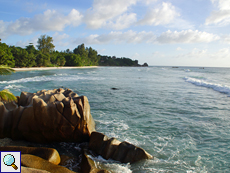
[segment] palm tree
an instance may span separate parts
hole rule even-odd
[[[13,101],[17,99],[13,94],[6,89],[5,89],[1,91],[0,92],[0,96],[1,100],[6,101]],[[0,65],[0,75],[8,75],[12,73],[13,72],[15,72],[13,69],[7,66]]]

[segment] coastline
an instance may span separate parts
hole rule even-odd
[[[17,72],[18,71],[27,71],[42,70],[46,70],[61,69],[67,69],[82,68],[96,68],[100,66],[88,66],[76,67],[72,66],[74,67],[30,67],[26,68],[28,67],[18,68],[11,68]]]

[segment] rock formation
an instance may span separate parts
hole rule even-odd
[[[83,153],[82,158],[81,169],[82,167],[81,172],[84,173],[110,173],[109,171],[97,168],[97,167],[94,161],[89,157],[89,152],[88,154],[87,150],[84,150]]]
[[[90,113],[90,108],[89,103],[87,97],[83,96],[80,97],[75,93],[68,89],[65,90],[61,88],[60,89],[48,90],[49,91],[44,90],[34,93],[22,92],[19,100],[18,105],[13,102],[5,104],[2,102],[0,102],[0,138],[8,137],[14,139],[25,139],[29,141],[42,143],[47,142],[79,142],[88,141],[90,135],[95,129],[95,123]]]
[[[54,164],[40,157],[34,155],[26,154],[22,154],[21,157],[21,165],[27,167],[38,169],[44,170],[53,173],[74,173],[74,172],[64,167],[57,165]]]
[[[21,166],[21,172],[24,173],[51,173],[49,172],[44,170],[38,169],[27,167]]]
[[[106,159],[111,159],[122,162],[123,163],[129,163],[127,162],[133,163],[140,160],[145,159],[149,159],[153,158],[152,156],[143,149],[135,146],[134,145],[127,142],[121,142],[114,138],[109,138],[105,135],[101,133],[97,132],[93,132],[91,135],[89,145],[89,149],[100,155]]]
[[[60,158],[59,154],[56,149],[51,148],[39,147],[32,147],[16,146],[7,146],[3,147],[0,147],[0,151],[21,151],[21,154],[29,154],[37,156],[42,158],[54,164],[58,165],[60,162]]]
[[[16,102],[0,102],[0,138],[10,138],[14,140],[24,140],[36,143],[59,142],[86,142],[86,144],[81,147],[82,154],[77,155],[82,158],[81,167],[81,172],[99,173],[107,173],[107,170],[102,170],[97,168],[94,161],[88,156],[87,151],[93,152],[107,159],[112,159],[124,163],[133,163],[143,159],[150,159],[153,157],[143,149],[126,142],[121,142],[114,138],[110,138],[103,134],[95,131],[95,123],[90,113],[90,108],[88,100],[86,96],[80,96],[68,89],[64,89],[60,88],[60,89],[38,91],[37,93],[22,92],[21,95]],[[35,172],[39,169],[43,172],[62,172],[71,173],[74,172],[62,166],[69,157],[67,156],[62,156],[62,161],[57,150],[51,148],[35,147],[7,146],[3,143],[0,148],[0,151],[21,151],[22,155],[22,169],[25,172]]]

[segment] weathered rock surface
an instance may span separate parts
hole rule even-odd
[[[57,172],[74,173],[70,170],[95,173],[103,172],[106,173],[109,171],[98,169],[93,160],[86,154],[86,149],[82,155],[82,148],[87,148],[107,159],[111,159],[125,163],[132,163],[144,159],[152,159],[151,155],[141,148],[135,146],[127,142],[121,142],[114,138],[110,138],[103,134],[95,131],[95,123],[90,113],[90,108],[88,100],[86,96],[80,96],[68,89],[64,89],[60,88],[60,89],[38,91],[37,93],[22,92],[20,98],[18,98],[17,102],[0,102],[0,138],[5,138],[1,144],[0,142],[0,151],[22,151],[22,166],[34,168],[34,169],[25,168],[23,167],[24,171],[34,172],[38,169],[50,172]],[[80,150],[76,155],[62,156],[62,160],[61,162],[59,154],[55,149],[39,147],[34,147],[8,146],[5,144],[12,145],[20,145],[20,143],[25,144],[19,140],[23,141],[25,140],[29,143],[25,143],[26,146],[43,146],[45,145],[40,143],[53,142],[86,142],[86,144],[82,145]],[[77,160],[78,165],[81,161],[81,168],[73,169],[73,167],[68,167],[69,162],[74,163]],[[11,139],[16,140],[16,143],[10,141]],[[59,165],[67,166],[69,169],[68,169]],[[50,147],[51,143],[50,143],[45,147]],[[34,145],[35,143],[40,145]]]
[[[37,156],[42,158],[52,163],[57,165],[59,164],[61,159],[60,158],[59,154],[56,149],[51,148],[39,147],[32,147],[16,146],[6,146],[4,147],[0,147],[0,151],[21,151],[21,154],[29,154]]]
[[[74,173],[74,172],[64,167],[57,165],[54,164],[48,161],[37,156],[32,155],[28,154],[22,154],[21,157],[21,165],[27,167],[38,169],[45,170],[52,173]]]
[[[29,141],[42,143],[47,142],[79,142],[88,141],[90,135],[95,129],[95,123],[90,113],[90,108],[89,103],[87,97],[83,96],[79,96],[75,93],[68,89],[64,89],[60,88],[60,89],[38,91],[37,93],[22,92],[19,100],[18,105],[13,103],[6,103],[0,102],[0,138],[8,137],[14,139],[25,139]]]
[[[49,172],[44,170],[32,168],[21,166],[21,173],[51,173]]]
[[[106,170],[98,169],[95,163],[88,155],[87,149],[86,151],[85,149],[82,157],[81,169],[82,168],[81,172],[84,173],[108,173],[110,172]]]
[[[152,156],[143,149],[139,147],[134,146],[134,145],[127,142],[121,142],[114,138],[110,138],[103,134],[98,132],[92,132],[90,139],[89,145],[89,149],[100,155],[106,159],[111,159],[122,162],[123,163],[133,163],[140,160],[145,159],[149,159],[153,158]]]

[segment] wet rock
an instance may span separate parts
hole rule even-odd
[[[97,132],[93,132],[91,135],[89,145],[89,149],[100,155],[104,158],[107,159],[111,159],[122,162],[123,163],[133,163],[143,159],[152,159],[153,157],[143,149],[127,142],[121,142],[114,138],[109,138],[105,135],[101,133]]]
[[[84,173],[110,173],[110,172],[106,170],[98,169],[95,163],[88,155],[89,154],[86,149],[85,151],[84,149],[84,152],[82,158],[81,168],[82,168],[81,172]]]
[[[72,162],[72,160],[76,159],[74,158],[69,156],[63,155],[61,155],[60,157],[61,159],[61,163],[60,161],[59,165],[67,167],[67,165],[70,163],[68,162]]]

